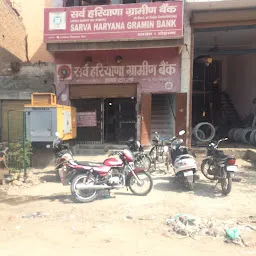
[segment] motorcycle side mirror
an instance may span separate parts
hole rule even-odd
[[[48,148],[52,147],[48,144],[46,146],[46,148],[50,149]]]
[[[60,138],[58,137],[61,135],[57,132],[55,132],[56,137]]]
[[[182,129],[179,133],[180,136],[184,135],[185,133],[184,129],[183,131]]]

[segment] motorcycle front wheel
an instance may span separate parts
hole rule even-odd
[[[136,176],[131,176],[129,179],[128,184],[129,188],[133,194],[140,196],[144,196],[148,194],[152,190],[153,186],[153,181],[151,175],[147,172],[143,171],[141,172],[136,174],[141,183],[139,183],[135,177]]]
[[[224,195],[228,195],[231,191],[232,187],[232,178],[229,173],[227,173],[227,177],[222,179],[221,181],[221,185],[222,191]]]
[[[98,196],[98,192],[97,190],[87,189],[86,190],[78,189],[76,188],[77,184],[82,184],[80,183],[89,184],[94,184],[95,182],[94,178],[92,176],[88,178],[88,180],[87,181],[88,174],[80,174],[82,175],[78,175],[72,180],[71,185],[71,193],[75,201],[81,203],[86,203],[94,201],[97,197]]]

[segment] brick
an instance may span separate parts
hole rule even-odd
[[[20,17],[17,15],[8,3],[7,0],[0,0],[0,21],[1,19],[0,28],[0,75],[2,75],[4,70],[6,72],[7,67],[10,67],[10,63],[18,61],[18,62],[22,62],[26,60],[25,38],[26,34],[25,28]]]

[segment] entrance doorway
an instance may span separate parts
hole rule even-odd
[[[129,98],[114,98],[82,99],[72,100],[72,105],[77,108],[77,142],[80,144],[91,144],[114,143],[123,143],[131,137],[136,137],[136,122],[137,118],[136,109],[136,98],[131,97]]]
[[[104,142],[109,143],[121,143],[127,141],[130,137],[134,137],[136,133],[136,99],[132,97],[133,98],[118,98],[104,99]]]

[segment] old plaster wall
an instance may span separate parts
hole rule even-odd
[[[37,63],[35,64],[25,63],[21,64],[21,68],[19,72],[7,76],[0,76],[0,82],[1,86],[0,95],[0,99],[4,100],[11,99],[16,100],[29,99],[32,92],[53,92],[54,74],[54,65],[50,63],[45,63],[41,64]]]

